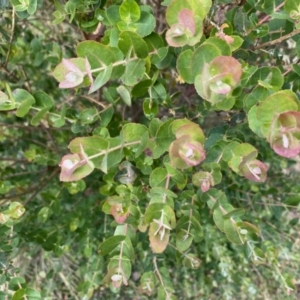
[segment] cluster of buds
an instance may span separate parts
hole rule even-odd
[[[205,64],[203,68],[202,73],[196,76],[195,81],[195,86],[198,94],[204,99],[214,104],[215,104],[230,96],[232,91],[238,84],[242,75],[242,67],[240,63],[234,58],[229,56],[219,56],[212,60],[209,64]]]
[[[247,143],[243,143],[235,147],[232,151],[232,156],[228,163],[232,170],[238,174],[246,178],[255,182],[264,182],[267,177],[268,166],[256,158],[258,154],[257,150],[251,145]]]
[[[300,112],[294,111],[289,111],[280,114],[274,118],[271,127],[272,129],[268,138],[268,141],[273,149],[278,155],[289,158],[297,156],[300,152]]]
[[[171,163],[174,167],[181,169],[185,169],[194,166],[199,165],[203,161],[204,161],[206,156],[203,144],[205,139],[202,129],[196,124],[186,120],[183,124],[174,130],[176,140],[171,143],[169,148],[169,152]]]

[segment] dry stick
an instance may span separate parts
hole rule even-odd
[[[281,37],[272,41],[264,43],[260,45],[254,47],[254,50],[260,49],[265,47],[274,45],[280,43],[285,40],[290,38],[300,33],[300,29],[297,29],[292,32]]]

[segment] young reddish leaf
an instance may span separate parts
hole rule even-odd
[[[240,80],[242,73],[242,67],[240,63],[234,58],[229,56],[219,56],[214,59],[208,64],[204,64],[201,74],[197,75],[195,79],[195,85],[197,92],[202,98],[215,104],[223,100],[225,95],[228,95],[237,85]]]
[[[88,175],[93,171],[94,167],[93,163],[91,161],[87,161],[79,154],[68,154],[64,156],[63,156],[61,161],[59,165],[61,167],[60,180],[64,182],[68,182],[80,180]]]
[[[184,9],[179,12],[178,17],[179,24],[183,25],[184,27],[189,29],[193,36],[195,34],[196,26],[194,18],[194,15],[192,11],[187,9]]]
[[[238,82],[239,82],[242,75],[242,67],[240,63],[235,58],[228,56],[220,56],[216,58],[210,63],[210,68],[209,70],[211,75],[214,76],[223,74],[224,75],[230,75],[227,80],[229,81],[228,84],[232,87],[236,86]]]
[[[211,188],[209,187],[214,186],[214,180],[212,176],[209,172],[200,171],[200,172],[195,173],[192,178],[192,181],[194,185],[200,187],[202,191],[202,192],[206,192]]]
[[[120,203],[119,203],[111,206],[110,212],[113,217],[114,217],[115,221],[119,224],[123,224],[125,222],[129,215],[129,212],[127,208],[125,207]]]
[[[199,125],[184,119],[182,119],[183,125],[182,125],[178,127],[177,126],[181,120],[177,120],[173,122],[172,127],[173,132],[174,132],[177,139],[185,135],[187,135],[193,140],[203,144],[205,141],[205,137],[203,132]]]
[[[184,135],[172,142],[169,148],[169,152],[171,163],[174,167],[181,169],[185,169],[200,164],[206,157],[204,148],[202,144],[198,142],[193,140],[187,135]]]
[[[166,36],[166,40],[169,45],[173,47],[180,47],[186,45],[188,40],[188,36],[186,34],[186,28],[182,25],[178,23],[173,25],[172,25],[168,31],[167,29]]]
[[[75,87],[79,85],[83,82],[84,77],[84,73],[73,63],[69,60],[65,59],[63,59],[62,63],[66,69],[66,73],[64,77],[64,81],[60,82],[59,87],[62,88],[71,88]]]
[[[274,151],[279,155],[284,157],[291,158],[297,156],[300,152],[300,141],[299,143],[300,135],[300,112],[293,111],[289,111],[281,114],[277,117],[276,115],[271,124],[271,130],[268,139]]]
[[[62,88],[71,88],[76,87],[83,83],[86,73],[87,63],[85,59],[81,58],[73,58],[69,59],[63,59],[61,63],[57,65],[53,73],[53,77],[54,76],[56,80],[60,82],[59,87]]]
[[[265,181],[267,176],[268,166],[262,162],[258,160],[253,160],[248,163],[243,164],[241,167],[240,171],[242,175],[246,177],[246,178],[256,182],[263,182]]]

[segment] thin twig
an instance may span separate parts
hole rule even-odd
[[[165,287],[165,285],[161,275],[158,268],[156,260],[156,257],[153,258],[154,272],[156,273],[163,288],[166,296],[166,299],[170,299],[171,294],[169,293]]]
[[[44,182],[40,184],[38,189],[29,197],[22,203],[25,205],[30,201],[41,191],[46,187],[57,174],[59,172],[59,168],[55,169],[52,173]]]
[[[254,51],[255,50],[270,46],[280,43],[283,41],[288,39],[300,33],[300,29],[297,29],[292,32],[281,37],[272,41],[267,42],[260,45],[254,47]]]
[[[7,53],[6,58],[4,65],[4,67],[6,67],[8,63],[9,58],[12,46],[13,39],[14,35],[15,25],[15,8],[13,5],[12,12],[12,23],[11,34],[10,38],[9,45]]]

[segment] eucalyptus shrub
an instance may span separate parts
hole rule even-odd
[[[0,191],[3,195],[0,219],[3,243],[1,247],[3,298],[13,294],[12,299],[63,299],[62,295],[54,294],[55,274],[61,277],[67,288],[70,299],[109,299],[110,292],[102,292],[105,286],[122,297],[165,299],[198,299],[209,296],[213,299],[232,299],[240,293],[239,299],[260,299],[251,277],[246,274],[249,267],[265,269],[264,277],[275,277],[288,294],[297,293],[296,280],[281,268],[276,242],[272,238],[272,229],[264,229],[264,219],[272,223],[274,214],[267,209],[256,211],[241,201],[266,203],[271,198],[281,203],[276,220],[284,213],[288,221],[281,221],[286,226],[298,226],[299,188],[281,177],[280,172],[291,172],[292,159],[300,153],[299,57],[300,53],[300,5],[296,0],[276,1],[215,1],[207,0],[123,1],[77,0],[46,2],[31,0],[1,1],[4,18],[1,65],[4,76],[0,84],[0,99],[3,151]],[[53,286],[32,288],[27,284],[34,276],[22,277],[22,264],[17,261],[23,246],[33,247],[30,255],[38,255],[33,245],[58,257],[68,257],[71,274],[77,268],[76,288],[66,282],[61,268],[56,269],[51,259],[46,261],[38,276],[53,280]],[[219,262],[217,267],[229,283],[216,291],[217,277],[209,282],[212,277],[205,266],[214,260]],[[74,33],[82,32],[86,40],[78,42],[65,35],[65,40],[60,37],[61,32]],[[185,269],[186,275],[170,274],[176,265]],[[293,249],[288,253],[300,261],[292,252],[300,247],[292,243],[282,248]],[[299,244],[299,231],[286,231]],[[195,291],[191,288],[190,275],[200,284]],[[243,267],[236,266],[232,255],[239,259]],[[19,24],[27,24],[30,30],[23,32]],[[238,268],[243,268],[238,279],[233,274]],[[34,18],[41,15],[48,21],[38,21]],[[10,257],[16,257],[15,263],[7,263]],[[183,279],[184,289],[177,288]],[[285,47],[288,40],[292,47]]]

